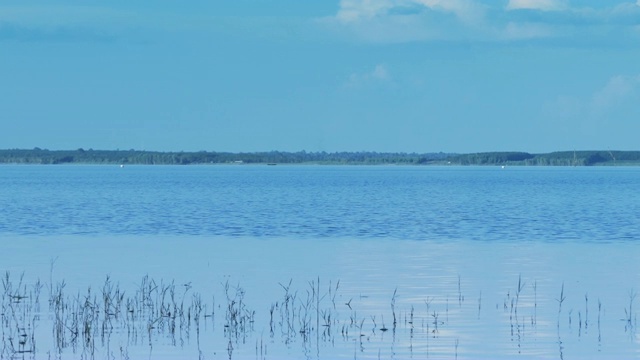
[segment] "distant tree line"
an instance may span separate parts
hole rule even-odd
[[[541,166],[583,166],[606,165],[640,165],[640,151],[604,151],[570,151],[554,152],[542,154],[532,154],[524,152],[491,152],[467,154],[461,154],[452,156],[447,159],[448,163],[462,165],[518,165]]]
[[[541,154],[533,154],[525,152],[489,152],[464,154],[426,153],[334,152],[283,152],[279,151],[238,153],[201,151],[197,152],[165,152],[132,150],[96,150],[90,149],[62,150],[35,149],[14,149],[0,150],[0,163],[29,164],[129,164],[162,165],[215,164],[349,164],[374,165],[378,164],[417,165],[514,165],[537,166],[583,166],[606,165],[640,165],[640,151],[566,151]]]
[[[427,164],[444,160],[451,154],[439,153],[418,154],[414,153],[344,152],[283,152],[279,151],[238,153],[201,151],[197,152],[164,152],[132,150],[95,150],[91,149],[63,150],[51,150],[35,148],[29,150],[19,149],[0,150],[0,163],[37,164],[65,164],[72,163],[95,164],[137,164],[162,165],[215,164],[235,163],[254,164],[302,164],[307,163],[330,164]]]

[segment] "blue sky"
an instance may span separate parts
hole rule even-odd
[[[327,0],[141,1],[3,0],[0,13],[0,148],[99,149],[136,149],[170,151],[343,151],[442,152],[521,151],[535,152],[599,149],[640,150],[640,0]]]

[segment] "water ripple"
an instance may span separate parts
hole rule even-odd
[[[636,190],[640,187],[640,168],[511,168],[507,170],[492,168],[279,166],[275,167],[243,166],[208,166],[194,167],[156,166],[133,166],[123,169],[107,166],[3,166],[0,175],[0,195],[3,210],[0,214],[0,232],[19,234],[138,234],[251,236],[264,237],[298,236],[315,238],[332,237],[427,239],[516,240],[586,240],[593,241],[636,240],[640,231],[640,196]]]

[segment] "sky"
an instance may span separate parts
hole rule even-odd
[[[129,149],[163,151],[311,151],[446,152],[523,151],[537,153],[561,150],[640,150],[640,0],[236,0],[145,1],[135,0],[3,0],[0,4],[0,149]]]

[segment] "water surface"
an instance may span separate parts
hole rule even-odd
[[[144,275],[177,289],[174,297],[191,306],[196,293],[216,316],[201,318],[197,336],[193,320],[174,333],[162,327],[133,339],[125,324],[108,318],[114,329],[94,349],[93,358],[267,358],[363,358],[533,358],[568,359],[634,357],[638,349],[635,312],[639,275],[639,168],[566,168],[287,166],[126,166],[1,166],[0,171],[0,238],[4,246],[0,262],[16,285],[22,272],[30,290],[38,278],[43,282],[35,359],[58,353],[63,358],[86,357],[86,343],[59,347],[52,339],[51,328],[55,325],[47,301],[54,286],[65,280],[65,295],[71,298],[103,293],[106,276],[134,299]],[[237,334],[225,331],[226,316],[240,289],[245,310],[253,313],[250,325]],[[295,294],[290,311],[284,312],[287,295]],[[134,325],[144,330],[149,324],[140,317]],[[6,325],[3,335],[17,335]],[[330,327],[322,323],[331,315]],[[273,322],[272,311],[281,320]]]

